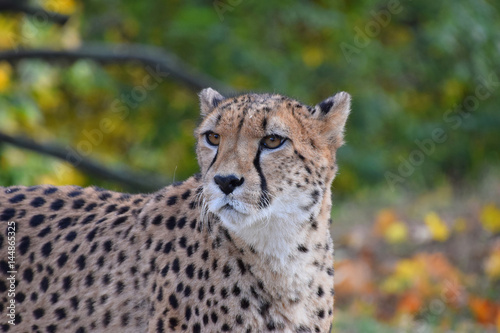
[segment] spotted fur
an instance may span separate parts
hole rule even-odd
[[[333,318],[333,245],[329,233],[330,187],[336,172],[335,152],[342,143],[344,125],[349,111],[350,96],[342,92],[311,108],[281,95],[249,94],[227,99],[210,88],[200,92],[202,122],[196,132],[198,139],[197,154],[201,170],[200,174],[151,194],[131,195],[93,188],[41,186],[0,188],[0,222],[4,231],[0,235],[0,275],[0,330],[14,332],[152,332],[328,332]],[[14,220],[16,228],[16,326],[8,325],[8,299],[7,224]],[[268,149],[261,139],[269,136],[280,139],[280,147]],[[207,133],[217,133],[218,147],[207,141]]]

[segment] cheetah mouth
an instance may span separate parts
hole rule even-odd
[[[222,207],[220,209],[221,211],[228,210],[235,210],[235,208],[231,205],[228,203],[226,204]]]
[[[248,213],[245,208],[241,203],[237,201],[233,201],[229,202],[227,200],[223,200],[225,201],[219,203],[219,208],[218,206],[215,210],[218,214],[222,214],[231,216],[235,217],[237,216],[248,215]]]

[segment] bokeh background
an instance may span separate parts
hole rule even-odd
[[[448,2],[431,0],[335,1],[249,1],[245,0],[185,1],[0,0],[0,185],[73,184],[84,186],[94,185],[128,192],[153,191],[165,184],[184,179],[198,171],[192,134],[199,120],[197,91],[209,86],[229,95],[247,91],[284,93],[312,106],[341,89],[353,95],[352,113],[347,125],[347,144],[338,151],[340,172],[333,186],[334,198],[332,234],[336,244],[336,313],[334,332],[500,332],[500,3],[495,0],[463,0]]]

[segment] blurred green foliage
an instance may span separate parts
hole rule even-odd
[[[71,16],[70,21],[62,27],[19,14],[0,13],[0,48],[4,50],[20,48],[72,48],[83,42],[138,43],[159,46],[177,55],[193,68],[210,75],[240,91],[279,92],[296,98],[308,104],[315,104],[342,89],[353,95],[353,111],[347,126],[347,145],[339,150],[340,175],[334,185],[336,193],[344,194],[375,185],[413,188],[432,187],[438,183],[476,179],[486,168],[500,163],[500,102],[500,3],[493,0],[464,0],[448,3],[431,0],[413,1],[272,1],[262,2],[238,0],[195,1],[105,1],[41,0],[33,3]],[[102,119],[111,119],[113,128],[87,150],[89,156],[112,167],[127,165],[134,169],[163,175],[169,180],[186,178],[197,171],[192,133],[198,121],[197,92],[170,78],[164,80],[137,103],[129,103],[126,114],[117,113],[113,103],[124,103],[124,95],[130,95],[135,87],[141,86],[148,72],[138,65],[99,65],[86,59],[69,64],[26,59],[14,65],[0,61],[0,130],[10,134],[24,134],[40,142],[57,142],[64,146],[77,147],[90,140],[88,134],[100,128]],[[0,145],[0,184],[71,183],[82,185],[95,184],[120,190],[120,185],[88,177],[53,159],[5,145]],[[435,129],[441,129],[440,142],[433,140]]]

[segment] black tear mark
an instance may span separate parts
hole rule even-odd
[[[271,202],[271,199],[269,195],[267,185],[267,181],[262,171],[260,164],[260,157],[262,150],[259,148],[253,162],[254,166],[256,169],[260,178],[261,182],[261,194],[259,206],[263,209],[269,206]]]

